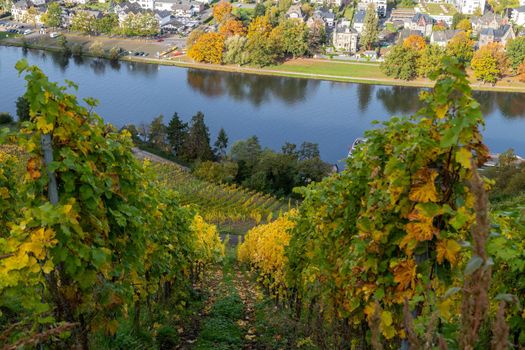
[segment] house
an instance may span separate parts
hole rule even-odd
[[[319,5],[323,6],[324,5],[331,7],[341,7],[341,5],[348,3],[348,0],[310,0],[310,3]]]
[[[507,24],[508,25],[504,25],[497,29],[487,28],[483,29],[480,33],[479,39],[478,46],[479,47],[495,42],[500,43],[504,46],[506,45],[508,40],[515,38],[515,34],[512,26]]]
[[[161,24],[161,30],[165,32],[175,32],[179,31],[183,26],[184,28],[184,24],[178,20],[174,18],[171,19],[171,20],[163,24]]]
[[[142,9],[149,10],[154,10],[155,8],[155,0],[127,0],[132,3],[137,3]]]
[[[32,6],[32,3],[28,1],[24,0],[20,0],[18,1],[13,3],[11,10],[11,13],[14,20],[18,22],[25,22],[26,17],[28,9]]]
[[[348,25],[349,24],[344,25],[340,24],[335,27],[332,36],[332,41],[334,46],[336,50],[345,52],[350,53],[354,53],[357,51],[358,35],[357,31]]]
[[[433,31],[430,37],[430,43],[433,44],[443,47],[445,47],[448,43],[457,33],[462,32],[459,30],[454,30],[446,29],[448,30],[440,31]]]
[[[361,10],[365,10],[368,8],[369,4],[374,4],[375,8],[379,17],[385,17],[387,12],[387,1],[385,0],[360,0],[358,4],[358,9]]]
[[[487,0],[455,0],[455,3],[456,7],[460,13],[473,15],[479,9],[483,15],[485,9],[486,1]]]
[[[286,13],[286,17],[290,19],[294,19],[303,22],[305,21],[305,16],[303,13],[299,4],[292,4]]]
[[[419,31],[425,36],[430,36],[432,32],[434,21],[428,14],[417,13],[411,18],[410,22],[405,24],[405,28],[407,29]]]
[[[120,4],[116,4],[113,9],[114,13],[116,13],[118,17],[119,21],[119,23],[121,23],[126,20],[127,17],[131,14],[135,15],[137,14],[146,11],[137,3],[124,2]]]
[[[322,10],[317,10],[313,13],[319,13],[320,17],[323,19],[326,24],[326,26],[330,28],[334,27],[335,21],[335,16],[332,10],[331,9],[327,11],[328,10],[320,9]]]
[[[155,18],[158,22],[160,27],[162,28],[164,25],[172,20],[172,15],[170,11],[154,11],[154,14]]]
[[[362,33],[364,26],[364,22],[366,14],[366,11],[362,10],[360,10],[355,13],[353,21],[353,28],[360,34]]]
[[[86,0],[66,0],[67,3],[76,4],[81,4],[83,5],[88,3],[88,1]]]
[[[525,24],[525,5],[512,10],[512,21],[516,24],[520,26],[524,26]]]
[[[422,37],[424,37],[423,33],[420,31],[418,30],[404,29],[399,32],[398,41],[398,43],[402,44],[406,38],[407,39],[410,36],[414,35]]]
[[[479,17],[474,17],[471,19],[472,27],[475,32],[479,34],[482,29],[490,28],[494,29],[498,29],[499,27],[508,23],[507,19],[497,14],[490,12],[486,12],[483,16]]]

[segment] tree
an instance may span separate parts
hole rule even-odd
[[[225,42],[225,52],[223,58],[224,63],[229,64],[237,64],[242,65],[248,62],[248,53],[246,52],[246,48],[247,38],[243,36],[235,35],[237,36],[232,36],[227,38]]]
[[[417,63],[417,70],[418,76],[425,77],[429,77],[432,73],[437,71],[441,68],[441,64],[442,60],[445,55],[445,50],[441,47],[437,45],[427,45],[424,49],[420,54]]]
[[[167,138],[173,153],[177,156],[179,156],[183,148],[188,132],[188,124],[182,121],[177,113],[175,112],[172,117],[167,127]]]
[[[199,37],[199,38],[191,47],[188,52],[188,56],[198,62],[202,62],[218,64],[222,63],[222,58],[225,45],[225,40],[224,35],[219,33],[211,32],[210,33],[206,33]]]
[[[186,46],[189,51],[191,48],[205,32],[201,29],[198,28],[194,30],[188,35],[188,37],[186,41]]]
[[[298,158],[297,144],[286,142],[281,148],[281,152],[286,155],[295,156],[293,157]]]
[[[364,25],[362,35],[360,41],[360,45],[368,50],[370,50],[374,44],[377,40],[378,34],[379,33],[378,28],[378,19],[374,3],[370,3],[367,9],[364,21]]]
[[[113,13],[109,13],[111,14],[107,14],[100,18],[95,20],[94,27],[96,32],[99,33],[110,34],[116,30],[118,28],[119,22],[117,15]]]
[[[18,119],[19,122],[29,121],[30,119],[30,108],[29,104],[27,100],[24,96],[20,96],[17,100],[16,103],[16,112]]]
[[[218,135],[217,139],[214,144],[214,152],[216,156],[219,160],[224,158],[226,154],[226,150],[228,146],[228,137],[226,134],[225,129],[221,128]]]
[[[12,124],[14,121],[13,117],[7,112],[0,112],[0,125],[4,126],[4,125],[8,124]]]
[[[230,2],[225,0],[221,0],[219,3],[214,6],[213,11],[213,16],[216,22],[220,24],[227,20],[231,16],[233,8],[233,7]]]
[[[508,60],[502,45],[498,43],[490,43],[480,48],[474,55],[471,64],[476,79],[493,84],[505,74],[508,68]]]
[[[525,59],[522,64],[518,67],[518,74],[519,79],[521,82],[525,82]]]
[[[124,35],[131,36],[149,36],[157,34],[159,31],[159,24],[153,13],[147,12],[142,13],[136,13],[138,14],[129,13],[122,23],[121,23],[119,31]]]
[[[103,46],[101,41],[96,41],[90,46],[89,50],[92,56],[100,58],[104,57],[105,53]]]
[[[229,19],[228,19],[220,26],[219,31],[222,34],[227,38],[231,36],[238,35],[242,36],[246,34],[246,30],[242,22],[236,19],[232,18],[231,18]]]
[[[437,24],[433,25],[433,31],[443,31],[447,29],[446,25],[442,22],[438,22]]]
[[[466,32],[472,30],[472,26],[471,21],[467,18],[463,18],[465,19],[461,19],[457,24],[455,29],[462,30]]]
[[[326,30],[324,22],[322,19],[316,19],[308,31],[308,37],[307,44],[310,51],[313,52],[317,51],[320,47],[326,43]]]
[[[239,166],[239,170],[237,176],[237,181],[240,182],[251,176],[252,172],[260,157],[262,152],[262,149],[259,143],[257,136],[255,135],[245,140],[240,140],[235,142],[232,146],[230,150],[230,156],[233,161],[237,162]]]
[[[167,128],[165,124],[164,126],[163,119],[163,115],[159,115],[158,117],[154,118],[150,125],[148,138],[150,143],[156,148],[164,151],[168,151],[169,149],[167,141]]]
[[[35,28],[36,26],[36,18],[38,15],[38,11],[34,6],[30,6],[32,7],[29,7],[23,19],[24,22],[31,23]]]
[[[452,25],[450,26],[454,29],[458,29],[457,26],[461,20],[466,19],[467,19],[467,17],[466,15],[459,12],[456,12],[453,16],[452,21]]]
[[[278,27],[274,28],[273,33],[276,36],[272,39],[275,44],[279,43],[281,49],[284,54],[288,54],[295,58],[302,56],[307,52],[308,48],[307,39],[308,41],[308,34],[306,25],[299,21],[289,19],[281,22]]]
[[[320,154],[319,147],[317,143],[305,142],[303,142],[300,148],[298,153],[300,161],[301,160],[307,160],[316,158],[320,158]]]
[[[184,143],[183,157],[188,161],[201,160],[199,161],[213,160],[214,156],[210,144],[210,139],[209,130],[204,121],[204,114],[199,111],[196,115],[192,117],[191,125]]]
[[[514,72],[517,72],[518,68],[522,63],[525,59],[525,37],[521,36],[507,42],[506,50],[509,60],[510,64]]]
[[[446,47],[446,54],[449,56],[453,56],[457,58],[461,63],[467,64],[472,58],[474,50],[474,43],[468,36],[466,32],[459,32],[450,40]]]
[[[413,49],[417,51],[420,51],[425,49],[427,45],[425,40],[423,37],[416,35],[409,35],[403,42],[403,47]]]
[[[248,58],[250,63],[257,66],[266,66],[274,63],[277,56],[275,50],[274,43],[269,39],[272,32],[272,27],[269,20],[269,17],[265,15],[254,19],[249,25],[247,35],[247,42],[246,46],[248,54]]]
[[[400,45],[395,45],[385,57],[385,60],[381,63],[380,68],[386,75],[397,79],[410,80],[415,78],[417,74],[417,65],[418,55],[416,51],[410,48],[407,48]]]
[[[266,12],[266,7],[263,2],[257,2],[257,3],[254,10],[254,17],[257,17],[264,16]]]
[[[81,32],[87,34],[88,34],[94,31],[95,19],[92,15],[85,11],[77,11],[74,15],[71,20],[71,30]]]
[[[46,26],[56,28],[56,27],[60,27],[62,23],[62,19],[61,14],[62,14],[62,10],[58,2],[54,2],[50,3],[47,9],[45,24]]]

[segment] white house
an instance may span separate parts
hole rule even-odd
[[[360,34],[362,33],[364,26],[364,22],[366,14],[367,13],[363,10],[360,10],[356,12],[353,19],[353,28]]]
[[[465,14],[474,14],[478,8],[481,12],[483,14],[485,10],[486,0],[455,0],[455,4],[459,12]]]
[[[142,8],[146,10],[154,10],[155,8],[155,0],[127,0],[132,3],[136,3],[140,5],[141,7]]]
[[[448,30],[440,31],[433,31],[430,37],[430,43],[433,44],[443,47],[445,47],[448,43],[456,34],[460,32],[460,30],[456,30],[446,29]]]
[[[292,4],[286,13],[286,17],[290,19],[294,19],[303,22],[305,21],[305,16],[302,11],[301,8],[301,6],[297,4],[294,4],[293,6]]]
[[[358,9],[362,10],[366,10],[368,8],[369,4],[374,4],[377,12],[378,16],[383,17],[387,16],[386,15],[387,7],[387,1],[385,0],[360,0],[358,4]]]
[[[356,30],[348,25],[344,25],[338,24],[332,34],[332,41],[334,46],[336,50],[345,52],[350,53],[355,53],[357,50],[358,34]]]
[[[525,24],[525,5],[512,10],[512,19],[514,22],[516,24],[520,26],[524,26]]]

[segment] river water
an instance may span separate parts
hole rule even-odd
[[[166,124],[175,111],[184,119],[188,120],[198,111],[203,111],[213,142],[220,128],[225,128],[231,142],[257,134],[262,145],[277,150],[286,142],[300,143],[307,141],[318,143],[324,160],[334,163],[346,156],[349,145],[366,130],[372,128],[371,121],[376,120],[385,120],[394,115],[406,115],[418,110],[418,88],[357,84],[200,70],[125,62],[115,63],[91,59],[66,59],[60,54],[9,47],[0,47],[0,110],[16,114],[15,100],[25,91],[25,82],[13,67],[18,60],[25,57],[32,64],[37,65],[54,81],[72,80],[79,85],[78,95],[82,97],[93,97],[101,101],[96,110],[106,121],[119,127],[129,123],[147,123],[160,114],[164,115]],[[475,96],[481,104],[486,119],[485,140],[493,153],[512,148],[519,154],[525,155],[525,93],[476,92]]]

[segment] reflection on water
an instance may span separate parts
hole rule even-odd
[[[316,92],[320,82],[316,80],[297,79],[281,77],[262,76],[238,73],[221,72],[206,70],[189,69],[187,75],[187,82],[190,87],[202,94],[208,97],[216,97],[225,95],[239,101],[244,100],[250,101],[253,105],[258,106],[273,99],[274,98],[291,105],[304,101],[308,96]]]
[[[394,115],[410,115],[421,107],[418,95],[422,89],[407,87],[397,87],[348,83],[189,69],[128,62],[114,62],[86,57],[69,57],[62,54],[0,46],[0,80],[3,86],[9,86],[0,93],[0,112],[16,113],[15,100],[25,92],[25,82],[14,69],[15,64],[21,57],[26,57],[29,63],[39,65],[52,81],[72,80],[79,85],[79,98],[94,97],[100,101],[97,111],[106,121],[118,126],[130,123],[138,124],[150,121],[160,114],[167,116],[177,112],[187,121],[199,110],[204,111],[212,139],[223,126],[232,142],[257,134],[263,146],[279,149],[285,141],[301,144],[304,140],[319,143],[322,157],[331,163],[345,157],[348,148],[356,137],[360,137],[371,127],[371,120],[385,120]],[[485,140],[493,152],[500,152],[512,146],[520,155],[525,153],[525,93],[500,93],[481,91],[473,93],[480,103],[486,121]]]

